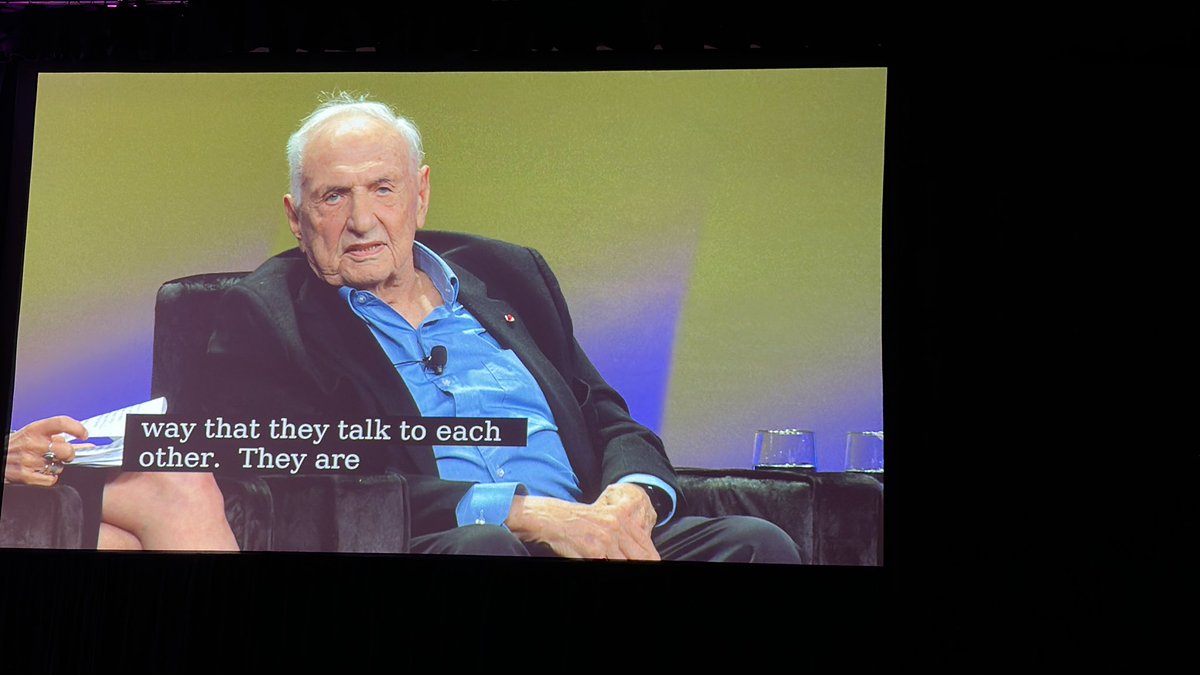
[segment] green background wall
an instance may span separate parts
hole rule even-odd
[[[844,432],[882,428],[881,339],[881,213],[886,72],[882,69],[689,72],[340,74],[45,74],[39,81],[13,424],[52,414],[89,416],[148,397],[154,290],[167,279],[208,271],[252,269],[268,256],[292,245],[281,202],[288,185],[283,143],[324,91],[346,89],[369,94],[414,120],[423,133],[432,184],[429,228],[466,231],[533,246],[542,252],[558,275],[571,305],[581,342],[618,389],[629,392],[634,412],[659,429],[677,466],[749,466],[754,429],[781,426],[815,429],[823,467],[839,469]]]

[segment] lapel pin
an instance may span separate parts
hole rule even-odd
[[[505,321],[511,324],[511,323],[515,323],[515,318],[513,314],[505,314],[504,317]]]

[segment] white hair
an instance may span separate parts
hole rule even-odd
[[[291,193],[294,205],[298,208],[302,202],[301,187],[304,154],[309,140],[313,133],[332,118],[351,113],[364,115],[378,119],[392,126],[406,141],[414,174],[419,170],[424,156],[420,134],[415,125],[405,117],[398,115],[386,104],[367,100],[367,95],[356,96],[344,91],[327,96],[316,109],[303,120],[298,130],[292,134],[287,143],[287,154],[291,184]]]

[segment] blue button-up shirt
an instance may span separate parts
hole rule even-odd
[[[526,447],[433,446],[440,478],[475,483],[456,507],[457,524],[504,524],[516,493],[578,502],[583,495],[564,448],[549,405],[540,386],[512,350],[502,348],[470,312],[458,302],[458,277],[444,261],[424,245],[414,242],[414,265],[427,274],[444,302],[415,328],[390,306],[368,291],[342,287],[338,290],[354,312],[364,320],[404,381],[421,413],[430,417],[522,417],[528,420]],[[439,376],[422,362],[439,344],[447,348],[447,363]],[[675,492],[658,477],[633,473],[620,481],[653,485],[664,489],[675,503]]]

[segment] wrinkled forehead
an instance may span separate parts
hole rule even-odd
[[[360,111],[348,110],[331,116],[323,121],[311,130],[310,137],[314,142],[318,137],[332,138],[350,136],[372,132],[389,132],[402,141],[399,131],[383,120]]]
[[[385,154],[398,163],[407,174],[411,160],[411,150],[405,137],[395,127],[380,119],[351,111],[330,118],[312,131],[301,158],[302,176],[306,181],[314,171],[326,168],[329,163],[347,159],[352,155]]]

